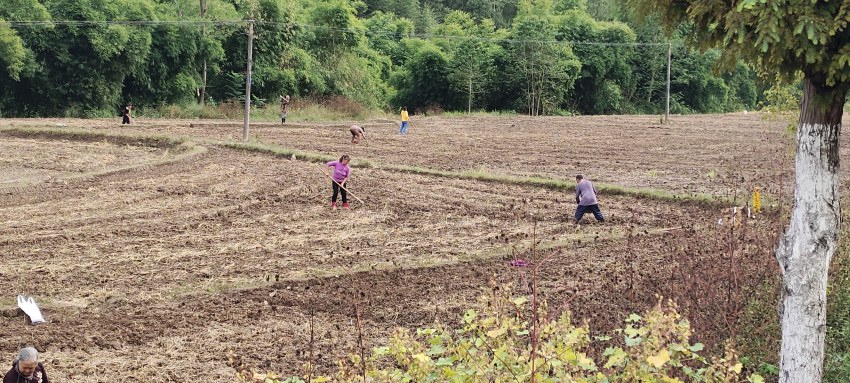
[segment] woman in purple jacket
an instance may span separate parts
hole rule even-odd
[[[328,168],[326,172],[333,179],[332,186],[333,191],[331,208],[335,210],[337,207],[337,198],[338,194],[341,194],[343,206],[344,209],[349,209],[349,204],[347,201],[347,193],[345,189],[345,185],[350,175],[350,169],[349,165],[350,159],[350,155],[342,155],[338,161],[332,161],[325,164]]]

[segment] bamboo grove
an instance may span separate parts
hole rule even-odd
[[[719,52],[692,52],[680,42],[685,30],[668,39],[657,22],[636,24],[634,16],[611,0],[421,0],[58,0],[6,0],[0,3],[0,117],[68,116],[93,117],[114,116],[121,106],[131,101],[137,108],[244,101],[247,19],[255,22],[252,88],[254,105],[275,102],[280,94],[305,99],[344,98],[371,109],[389,109],[405,105],[414,110],[507,111],[537,115],[658,113],[664,110],[668,44],[672,45],[671,106],[672,113],[708,113],[753,109],[762,94],[753,71],[742,64],[721,73],[714,68]]]

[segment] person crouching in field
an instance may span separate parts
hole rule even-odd
[[[350,175],[350,169],[349,165],[350,159],[350,155],[342,155],[338,161],[333,161],[326,163],[327,168],[326,172],[332,180],[332,190],[333,192],[331,201],[332,201],[331,207],[335,210],[337,207],[337,198],[338,194],[341,194],[343,208],[349,209],[349,204],[347,201],[347,193],[344,188]]]
[[[598,206],[597,195],[596,197],[597,192],[591,181],[584,179],[582,175],[580,174],[576,176],[576,202],[578,206],[575,213],[575,219],[574,221],[577,225],[587,210],[591,211],[598,222],[604,222],[604,217]]]
[[[359,144],[361,141],[366,139],[365,134],[365,128],[355,125],[350,126],[350,131],[352,135],[352,139],[351,143],[354,144]]]
[[[12,369],[4,375],[3,383],[49,383],[43,364],[38,361],[39,357],[38,351],[32,347],[27,347],[20,350],[18,355],[14,361]]]

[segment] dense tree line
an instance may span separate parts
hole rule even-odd
[[[663,110],[666,81],[667,40],[657,23],[638,24],[613,1],[550,0],[325,0],[4,0],[0,5],[0,116],[98,115],[111,114],[127,101],[141,107],[244,99],[247,40],[245,20],[255,19],[253,94],[259,104],[285,93],[298,97],[345,97],[372,109],[406,105],[413,109],[474,110],[510,110],[532,114],[658,113]],[[718,53],[689,51],[673,37],[672,104],[673,112],[720,112],[753,107],[758,97],[754,72],[742,64],[731,73],[716,74],[712,69]]]

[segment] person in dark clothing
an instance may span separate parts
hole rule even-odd
[[[286,125],[286,120],[288,109],[291,99],[289,95],[285,95],[287,96],[280,96],[280,100],[281,106],[280,104],[281,114],[281,121],[283,125]]]
[[[49,383],[44,367],[38,360],[38,351],[32,347],[27,347],[20,350],[18,355],[14,362],[11,370],[4,375],[3,383]]]
[[[132,104],[128,103],[126,107],[123,109],[122,114],[122,125],[125,124],[130,124],[130,120],[132,108]]]
[[[576,202],[578,206],[575,213],[575,218],[574,222],[577,223],[581,220],[586,211],[592,212],[597,221],[601,222],[605,221],[603,214],[599,208],[596,194],[598,193],[590,180],[584,179],[582,175],[580,174],[576,176]]]

